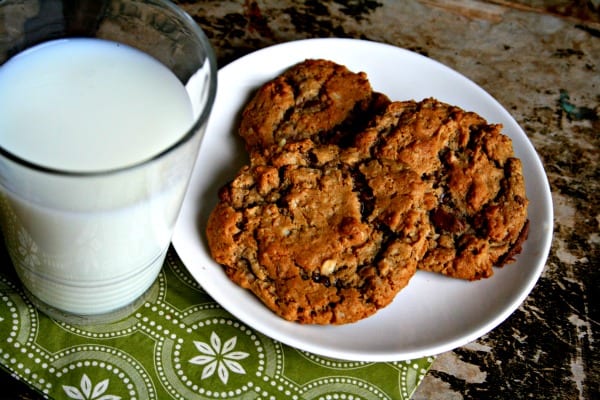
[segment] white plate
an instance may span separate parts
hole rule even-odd
[[[342,359],[368,361],[397,361],[434,355],[463,345],[490,331],[508,317],[522,302],[534,286],[544,267],[552,239],[553,215],[549,186],[542,164],[526,135],[506,110],[484,90],[460,74],[439,63],[418,54],[389,45],[350,39],[310,39],[272,46],[240,58],[219,70],[217,97],[200,153],[174,234],[174,247],[189,271],[209,295],[233,315],[254,329],[285,344],[313,353]],[[475,282],[457,280],[430,273],[418,271],[406,288],[399,293],[393,303],[373,316],[353,324],[338,326],[322,326],[302,325],[285,321],[271,312],[249,292],[240,288],[228,280],[220,266],[211,259],[204,232],[208,215],[216,204],[218,188],[231,178],[248,159],[236,132],[241,109],[259,86],[293,64],[307,58],[326,58],[345,65],[353,71],[366,71],[374,89],[387,94],[393,100],[421,99],[431,97],[479,113],[490,122],[504,124],[504,133],[512,138],[516,155],[522,159],[529,200],[530,234],[516,262],[496,271],[492,278]]]

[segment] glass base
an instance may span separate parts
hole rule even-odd
[[[99,325],[112,323],[123,319],[131,315],[151,297],[154,286],[154,282],[142,295],[127,305],[106,313],[100,314],[83,315],[67,312],[54,307],[41,300],[34,295],[24,286],[21,287],[29,301],[40,311],[56,321],[72,325]]]

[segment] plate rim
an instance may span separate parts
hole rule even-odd
[[[224,301],[215,291],[205,289],[206,281],[196,276],[194,267],[184,260],[185,246],[179,219],[174,230],[172,244],[182,263],[199,285],[228,312],[248,326],[269,337],[300,350],[323,356],[346,360],[374,362],[383,361],[399,361],[432,356],[461,346],[478,338],[494,329],[515,312],[531,292],[539,279],[545,266],[552,242],[553,229],[546,229],[546,235],[541,237],[542,245],[538,250],[540,254],[537,260],[537,265],[532,269],[531,276],[522,290],[518,294],[503,310],[477,329],[455,339],[431,346],[426,349],[416,349],[412,351],[396,350],[380,352],[358,350],[354,351],[323,347],[316,343],[302,341],[297,339],[266,325],[266,321],[255,319]],[[441,68],[486,97],[494,106],[494,112],[504,113],[504,118],[512,122],[517,131],[520,146],[526,146],[523,151],[532,167],[543,179],[536,184],[543,193],[544,206],[546,210],[544,221],[553,224],[553,208],[549,182],[541,160],[532,143],[521,127],[507,110],[490,94],[474,82],[459,72],[436,60],[410,50],[389,44],[360,39],[344,38],[313,38],[280,43],[260,49],[245,55],[220,68],[218,72],[219,79],[230,71],[255,58],[268,57],[283,51],[289,52],[298,48],[305,49],[298,53],[297,59],[311,58],[304,53],[307,46],[325,46],[338,45],[358,47],[377,48],[414,57],[437,68]],[[284,320],[278,317],[285,324],[292,324],[296,326],[306,326]],[[224,86],[219,83],[215,103],[219,100],[219,89]],[[209,134],[210,121],[215,118],[211,116],[205,134]],[[338,326],[326,326],[321,329],[334,329]],[[183,201],[189,197],[187,193]]]

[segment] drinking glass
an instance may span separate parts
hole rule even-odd
[[[165,148],[141,161],[120,168],[77,171],[46,166],[13,153],[4,146],[0,131],[0,209],[2,236],[16,272],[28,297],[42,311],[54,318],[71,323],[102,323],[121,318],[139,307],[160,272],[215,97],[217,78],[214,52],[202,29],[183,11],[168,1],[142,0],[71,1],[67,0],[6,0],[0,2],[0,69],[8,60],[33,46],[56,39],[87,38],[102,39],[126,45],[142,51],[169,68],[183,85],[190,99],[193,116],[191,127]],[[26,130],[18,135],[29,135]]]

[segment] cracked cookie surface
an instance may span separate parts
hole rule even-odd
[[[239,285],[250,290],[272,310],[286,319],[303,323],[338,324],[353,322],[366,317],[389,304],[415,273],[417,264],[424,254],[431,228],[427,221],[427,202],[431,203],[426,186],[417,174],[394,161],[360,160],[349,150],[343,150],[333,145],[317,145],[309,139],[281,146],[275,146],[253,157],[252,164],[243,168],[232,182],[222,188],[219,202],[209,219],[207,231],[211,252],[216,261],[223,265],[228,276]]]
[[[345,137],[362,129],[370,119],[390,102],[387,96],[373,91],[365,73],[361,72],[356,73],[349,70],[344,66],[328,60],[318,59],[309,59],[292,66],[274,79],[261,86],[248,103],[243,111],[238,134],[244,139],[248,152],[271,145],[311,138],[316,142],[337,143],[344,141]]]
[[[510,138],[502,134],[500,125],[489,124],[478,114],[432,99],[426,99],[420,102],[410,101],[391,103],[369,128],[357,135],[355,144],[362,155],[381,159],[388,159],[404,163],[416,173],[437,192],[437,203],[430,213],[430,221],[435,230],[435,234],[424,257],[419,264],[420,269],[437,272],[454,277],[471,280],[489,277],[493,274],[493,266],[501,266],[511,261],[513,256],[519,252],[528,232],[526,192],[521,163],[515,156]]]

